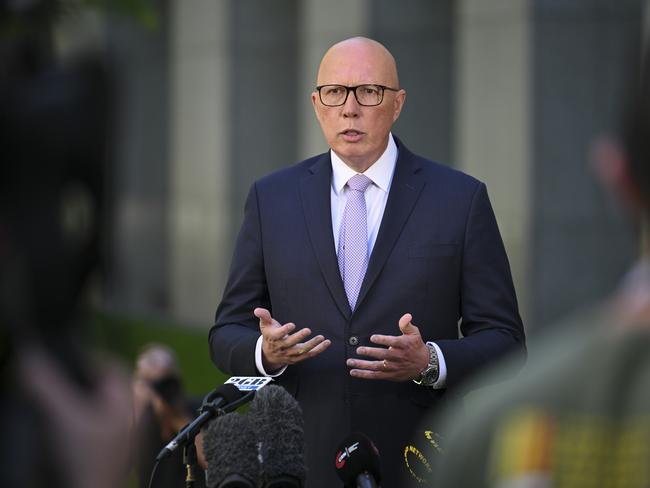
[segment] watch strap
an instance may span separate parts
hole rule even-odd
[[[413,380],[417,384],[427,386],[433,386],[439,377],[439,361],[436,349],[432,342],[427,342],[426,345],[429,351],[429,361],[427,365],[417,378]]]

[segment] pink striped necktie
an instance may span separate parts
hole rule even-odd
[[[354,310],[369,261],[368,242],[367,214],[365,198],[365,191],[372,182],[369,178],[361,174],[357,174],[348,180],[347,200],[340,228],[339,239],[338,262],[346,293],[351,309]]]

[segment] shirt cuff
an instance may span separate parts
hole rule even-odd
[[[286,370],[287,366],[284,366],[276,372],[272,374],[267,373],[263,367],[262,354],[262,349],[263,337],[264,336],[260,335],[257,341],[255,351],[255,361],[256,367],[259,373],[264,376],[269,377],[278,377]]]
[[[439,367],[439,373],[437,381],[432,385],[432,389],[442,389],[446,387],[447,368],[443,353],[442,352],[438,345],[433,342],[426,342],[433,346],[436,352],[438,357]]]

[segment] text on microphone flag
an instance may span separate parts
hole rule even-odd
[[[237,387],[238,390],[243,391],[256,391],[260,389],[265,386],[272,381],[272,377],[243,377],[233,376],[228,379],[224,384],[232,384]]]

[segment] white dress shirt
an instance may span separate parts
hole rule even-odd
[[[398,155],[398,149],[392,135],[389,133],[389,141],[386,149],[379,159],[368,168],[363,174],[369,178],[372,182],[365,192],[366,207],[368,215],[367,219],[368,231],[368,249],[370,257],[375,244],[386,205],[393,177]],[[342,159],[332,150],[330,152],[332,168],[331,199],[331,208],[332,226],[335,248],[338,252],[339,233],[348,194],[347,181],[358,173],[344,163]],[[439,378],[433,386],[434,389],[444,388],[446,381],[446,364],[441,350],[435,343],[431,343],[435,347],[439,361]],[[255,354],[256,367],[261,374],[274,377],[283,373],[287,366],[273,374],[265,373],[262,362],[262,335],[257,342]]]

